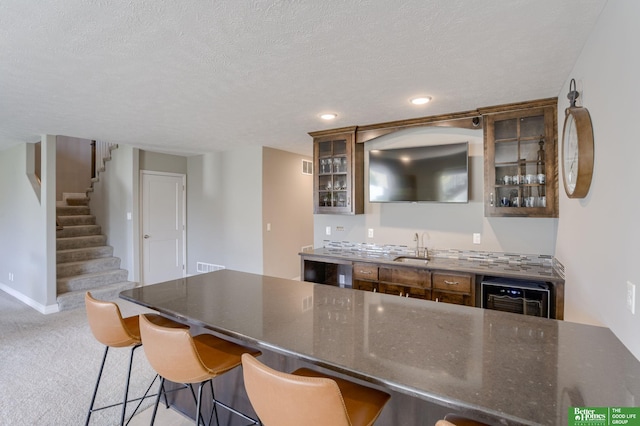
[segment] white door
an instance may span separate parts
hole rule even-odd
[[[141,177],[142,259],[142,283],[146,285],[184,277],[186,260],[185,245],[185,207],[186,175],[145,171],[141,171]]]

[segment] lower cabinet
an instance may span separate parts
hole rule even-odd
[[[432,271],[426,268],[394,267],[383,266],[376,264],[355,262],[353,266],[353,289],[376,292],[404,297],[409,297],[470,306],[475,306],[475,287],[473,274]]]
[[[442,272],[433,272],[432,276],[433,300],[447,303],[451,303],[470,306],[475,306],[475,287],[474,274]]]

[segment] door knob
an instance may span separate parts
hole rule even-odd
[[[146,234],[144,235],[144,239],[146,239],[150,238],[150,236]]]

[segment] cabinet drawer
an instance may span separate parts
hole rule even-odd
[[[462,305],[474,306],[471,300],[471,296],[468,294],[433,291],[433,300],[439,302]]]
[[[353,285],[353,289],[366,291],[377,292],[378,290],[378,285],[376,282],[368,281],[354,280]]]
[[[471,293],[472,275],[466,274],[462,274],[440,273],[434,272],[432,276],[433,288],[439,290],[453,291],[467,293]]]
[[[353,279],[374,280],[374,281],[378,280],[378,269],[377,265],[374,265],[366,263],[353,263]]]
[[[405,296],[406,292],[406,290],[404,286],[389,284],[384,284],[380,283],[378,286],[379,290],[380,293],[396,295],[401,296]]]
[[[396,284],[403,284],[411,286],[415,286],[429,288],[430,286],[430,273],[427,269],[407,268],[379,268],[379,277],[380,281],[383,281]]]
[[[405,290],[406,291],[405,295],[412,298],[416,298],[428,300],[431,300],[431,291],[430,289],[414,287],[406,287]]]

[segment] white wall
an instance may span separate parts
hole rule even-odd
[[[119,147],[111,152],[112,160],[106,162],[105,171],[99,174],[99,181],[94,184],[94,192],[90,194],[90,205],[92,214],[96,216],[97,224],[102,227],[102,231],[107,237],[107,244],[114,248],[114,256],[121,259],[121,269],[129,270],[128,280],[133,281],[139,281],[138,235],[137,228],[139,207],[138,202],[139,181],[138,150],[126,145],[119,145]],[[127,213],[131,213],[132,220],[127,218]]]
[[[160,172],[182,174],[187,174],[187,157],[185,156],[153,152],[154,151],[139,150],[139,162],[140,170],[148,170]]]
[[[640,51],[633,47],[633,40],[640,40],[640,26],[636,23],[640,13],[640,2],[619,0],[608,1],[573,70],[559,94],[559,128],[564,120],[564,109],[569,105],[566,99],[570,78],[575,78],[580,96],[578,104],[588,108],[592,117],[595,143],[595,159],[592,185],[588,196],[581,200],[568,199],[562,188],[560,192],[560,217],[556,250],[556,256],[566,267],[565,316],[566,320],[600,324],[609,327],[636,356],[640,359],[640,305],[636,299],[636,316],[632,315],[626,308],[626,281],[640,285],[640,228],[638,216],[640,205],[638,186],[640,182],[640,144],[638,140],[637,118],[640,89],[637,77],[640,73]]]
[[[187,157],[187,164],[188,173],[187,186],[187,274],[196,274],[196,262],[202,262],[224,266],[224,236],[223,231],[224,225],[223,220],[224,188],[222,171],[223,153],[210,153],[209,154]]]
[[[187,213],[187,243],[188,273],[196,273],[196,262],[212,263],[225,266],[226,268],[261,274],[263,270],[262,205],[262,147],[254,147],[219,153],[213,153],[188,158]]]
[[[480,250],[534,254],[554,254],[557,223],[557,218],[485,218],[483,200],[483,131],[455,128],[425,127],[401,131],[383,136],[365,144],[365,151],[382,148],[426,145],[469,141],[470,199],[469,204],[417,203],[368,203],[368,152],[365,153],[365,214],[356,216],[314,215],[314,247],[321,247],[325,239],[362,243],[415,245],[413,238],[416,232],[425,233],[425,244],[428,248]],[[472,244],[472,233],[481,233],[481,245]],[[325,236],[325,226],[332,226],[332,236]],[[374,238],[367,238],[367,228],[374,228]],[[345,231],[337,231],[335,227],[343,227]]]
[[[27,144],[21,144],[0,152],[0,237],[0,288],[43,313],[58,311],[55,299],[56,292],[55,271],[55,207],[55,136],[44,136],[42,143],[42,158],[51,160],[48,166],[43,164],[41,171],[42,186],[40,201],[27,176]],[[9,278],[10,273],[14,277],[12,282]]]
[[[223,232],[225,244],[224,265],[230,269],[262,274],[263,268],[262,207],[262,147],[252,147],[224,152],[222,165],[224,202],[222,206],[223,214]]]

